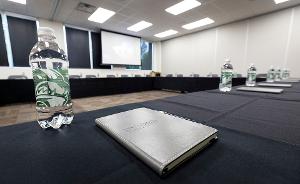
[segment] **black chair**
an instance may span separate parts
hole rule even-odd
[[[137,74],[135,75],[133,76],[135,77],[143,77],[141,75]]]
[[[218,74],[213,74],[210,76],[214,77],[218,77]]]
[[[72,79],[80,79],[82,77],[79,75],[70,75],[69,78]]]
[[[28,79],[27,76],[23,75],[12,75],[8,76],[8,79]]]
[[[183,77],[183,74],[178,74],[175,76],[179,77]]]
[[[121,77],[127,78],[129,76],[127,75],[121,75]]]
[[[200,77],[200,75],[198,74],[193,74],[190,76],[195,77]]]
[[[116,78],[116,76],[114,75],[107,75],[107,78]]]
[[[242,78],[242,74],[237,74],[236,77],[238,78]]]
[[[86,78],[97,78],[96,75],[86,75]]]
[[[267,78],[267,74],[257,74],[256,77],[259,78]]]
[[[166,77],[173,77],[173,74],[167,74]]]

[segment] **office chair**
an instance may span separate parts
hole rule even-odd
[[[12,75],[8,76],[8,79],[28,79],[27,76],[23,75]]]
[[[200,77],[200,75],[198,74],[192,74],[192,77]]]
[[[167,74],[166,77],[173,77],[173,74]]]
[[[117,76],[113,75],[107,75],[107,78],[115,78]]]
[[[183,77],[183,74],[178,74],[175,76],[179,77]]]
[[[257,74],[256,77],[259,78],[267,78],[267,74]]]
[[[97,78],[96,75],[86,75],[86,78]]]
[[[242,74],[237,74],[236,76],[237,78],[241,78],[242,76]]]
[[[72,79],[80,79],[82,77],[79,75],[70,75],[69,78]]]

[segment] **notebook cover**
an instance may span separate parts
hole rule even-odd
[[[202,144],[207,140],[213,136],[216,136],[217,130],[211,127],[162,112],[145,108],[140,108],[123,112],[96,119],[97,125],[124,146],[158,173],[162,175],[165,167],[172,162],[196,146]]]

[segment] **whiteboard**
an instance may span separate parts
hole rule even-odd
[[[140,38],[129,36],[103,31],[101,31],[102,56],[102,64],[107,64],[128,65],[141,65],[141,53]]]

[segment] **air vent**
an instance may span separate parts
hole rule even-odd
[[[96,7],[92,5],[86,3],[80,2],[75,9],[79,11],[85,12],[86,13],[90,13],[90,14],[94,12],[96,9]]]

